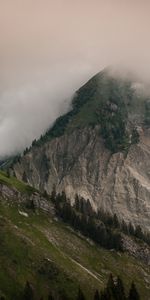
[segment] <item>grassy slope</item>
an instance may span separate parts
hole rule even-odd
[[[10,187],[15,188],[22,193],[32,194],[32,193],[36,191],[36,189],[28,185],[21,181],[17,180],[17,178],[15,177],[9,177],[6,172],[2,171],[0,171],[0,183],[4,183],[6,185]]]
[[[41,212],[38,215],[28,211],[29,217],[24,217],[20,215],[16,206],[8,205],[0,203],[0,240],[1,244],[0,251],[0,290],[7,295],[8,299],[17,299],[16,295],[20,294],[27,280],[31,281],[36,290],[38,295],[43,295],[46,297],[49,290],[53,289],[60,290],[65,290],[69,295],[69,299],[75,299],[76,294],[79,283],[87,295],[87,299],[92,299],[93,291],[97,288],[103,287],[107,280],[110,271],[115,275],[121,275],[125,282],[127,289],[134,278],[143,300],[148,300],[148,289],[145,280],[150,280],[150,270],[139,262],[127,255],[105,250],[89,243],[83,238],[78,236],[69,228],[62,223],[52,219]],[[95,275],[91,275],[79,265],[79,263]]]
[[[118,253],[114,251],[108,251],[98,247],[90,243],[84,238],[78,235],[70,228],[63,223],[57,221],[42,212],[34,213],[27,209],[28,217],[21,216],[19,211],[25,209],[12,203],[0,201],[0,288],[1,294],[6,295],[8,300],[18,299],[22,291],[27,280],[32,283],[36,291],[37,295],[42,295],[46,298],[51,289],[66,291],[64,292],[69,295],[69,299],[75,299],[79,284],[85,292],[88,300],[92,299],[93,292],[96,288],[100,289],[105,285],[110,271],[115,275],[119,275],[124,279],[127,289],[133,279],[135,280],[143,300],[148,300],[148,283],[150,280],[150,270],[144,265],[126,254]],[[4,183],[8,186],[17,188],[21,193],[31,194],[35,190],[13,177],[8,177],[6,173],[0,171],[0,183]]]

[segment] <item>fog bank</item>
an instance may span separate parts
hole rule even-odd
[[[125,68],[138,74],[146,81],[150,82],[150,43],[149,39],[150,17],[150,2],[147,0],[130,0],[125,1],[115,0],[80,0],[75,1],[69,0],[0,0],[0,141],[0,157],[14,153],[22,150],[31,143],[34,138],[38,138],[54,121],[56,117],[68,110],[70,105],[70,100],[74,92],[87,80],[98,71],[109,65],[119,66],[120,71]]]

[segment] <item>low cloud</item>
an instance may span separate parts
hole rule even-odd
[[[75,1],[65,0],[0,0],[0,34],[1,38],[0,59],[0,157],[11,154],[22,150],[31,143],[34,138],[38,138],[54,121],[56,117],[68,110],[73,93],[88,79],[103,68],[109,65],[119,66],[119,69],[125,68],[131,70],[147,81],[150,82],[150,44],[149,39],[150,17],[150,3],[146,0],[130,0],[125,1],[115,0],[80,0]]]

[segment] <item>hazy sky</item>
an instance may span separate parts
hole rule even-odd
[[[55,119],[59,115],[68,109],[71,97],[75,90],[81,86],[87,79],[102,68],[111,64],[116,65],[124,66],[141,74],[145,78],[149,81],[150,75],[150,41],[149,37],[150,25],[150,0],[44,0],[0,0],[0,142],[0,156],[6,155],[21,149],[30,144],[33,139],[41,134]]]

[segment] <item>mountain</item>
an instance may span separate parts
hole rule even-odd
[[[82,87],[77,91],[72,102],[72,110],[65,115],[58,118],[52,128],[43,136],[38,141],[34,141],[31,148],[26,150],[23,156],[19,157],[13,165],[10,172],[20,180],[24,180],[34,187],[50,194],[54,186],[59,193],[64,190],[73,203],[76,194],[84,198],[89,200],[95,210],[100,209],[113,215],[116,214],[120,220],[124,220],[127,223],[131,222],[135,226],[139,225],[145,230],[150,230],[150,130],[150,98],[144,92],[143,84],[132,78],[114,76],[106,69],[93,77]]]
[[[102,299],[126,299],[125,294],[136,295],[136,299],[145,300],[149,300],[150,264],[150,170],[150,141],[149,137],[150,129],[150,99],[143,83],[133,76],[124,77],[116,76],[107,69],[97,74],[75,93],[72,103],[72,109],[66,114],[57,119],[54,125],[37,141],[33,141],[32,146],[24,151],[23,155],[10,158],[1,163],[1,167],[7,171],[0,171],[0,264],[0,300],[42,300],[75,300],[84,299],[89,300],[98,299],[100,291],[104,291]]]
[[[150,259],[150,248],[141,241],[133,238],[124,238],[130,245],[130,251],[124,249],[124,251],[107,250],[83,235],[77,230],[73,230],[69,224],[65,223],[57,216],[55,206],[50,197],[42,194],[37,190],[11,176],[10,175],[0,171],[0,241],[1,245],[0,250],[0,298],[8,300],[39,299],[47,299],[51,292],[54,298],[48,299],[58,299],[73,300],[78,299],[77,296],[79,285],[87,300],[92,300],[96,289],[99,290],[105,286],[111,272],[115,278],[119,275],[123,280],[125,287],[125,291],[127,292],[133,280],[136,283],[137,289],[143,300],[149,300],[149,291],[150,271],[149,267]],[[134,249],[145,247],[149,259],[149,263],[144,261],[144,257],[138,258],[133,254],[139,252]]]

